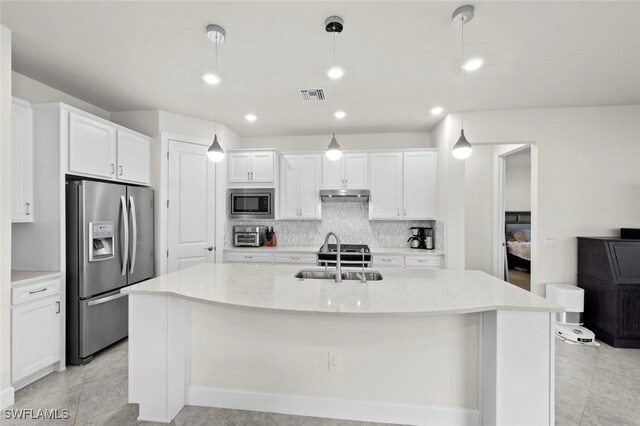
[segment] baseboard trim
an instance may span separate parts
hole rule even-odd
[[[205,387],[190,387],[188,391],[188,405],[234,409],[269,412],[284,414],[342,419],[347,420],[423,425],[454,426],[479,426],[479,415],[478,410],[420,405],[401,404],[291,395]]]
[[[0,394],[0,409],[4,409],[14,404],[15,400],[15,391],[13,387],[8,387],[8,388],[1,391]]]

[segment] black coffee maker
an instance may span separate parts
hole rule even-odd
[[[432,250],[435,248],[433,228],[427,227],[412,227],[409,228],[411,235],[407,241],[410,245],[411,248]]]

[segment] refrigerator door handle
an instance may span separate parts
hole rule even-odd
[[[89,307],[98,305],[127,296],[127,294],[125,293],[118,293],[112,295],[95,300],[89,301],[87,304]]]
[[[125,276],[127,272],[128,255],[129,237],[128,219],[129,217],[127,210],[127,205],[125,196],[121,196],[122,213],[122,217],[124,229],[124,239],[123,250],[122,263],[123,261],[122,268],[122,276]]]
[[[134,197],[130,195],[130,215],[132,219],[132,250],[130,271],[131,275],[134,271],[136,262],[137,244],[137,222],[135,204]]]

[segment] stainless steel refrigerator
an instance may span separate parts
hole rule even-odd
[[[95,353],[128,335],[128,296],[120,291],[124,287],[154,277],[153,191],[149,188],[84,180],[66,180],[67,300],[66,332],[67,363],[81,365],[91,361]]]

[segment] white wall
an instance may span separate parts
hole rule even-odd
[[[445,254],[445,268],[450,269],[465,269],[465,217],[466,207],[464,163],[454,159],[451,154],[451,148],[455,143],[459,135],[459,119],[452,115],[446,115],[434,129],[432,133],[433,145],[438,148],[438,211],[437,218],[444,222],[445,228],[444,240]]]
[[[12,136],[11,121],[11,33],[6,27],[0,27],[0,170],[0,410],[13,403],[13,392],[10,373],[11,363],[10,341],[11,337],[10,326],[10,313],[11,227],[11,143]]]
[[[365,134],[338,134],[337,139],[344,150],[402,149],[415,148],[432,148],[431,134],[427,132],[416,132],[414,133],[387,133]],[[283,151],[324,151],[329,144],[331,137],[330,133],[325,135],[295,136],[242,137],[242,148],[277,148]]]
[[[22,74],[12,71],[12,92],[13,96],[35,103],[40,102],[62,102],[103,118],[109,120],[110,116],[109,112],[94,105],[30,78]]]
[[[505,207],[507,211],[527,211],[531,210],[531,164],[519,164],[518,161],[513,161],[512,155],[506,158],[505,181]],[[530,155],[530,150],[525,151]]]
[[[488,273],[492,273],[493,252],[493,196],[494,174],[493,164],[494,156],[494,146],[479,146],[475,145],[472,156],[465,161],[465,269],[481,270]]]
[[[610,107],[543,109],[474,112],[465,114],[465,133],[472,144],[493,143],[535,143],[532,159],[532,211],[537,214],[532,225],[532,257],[535,273],[532,277],[532,292],[544,293],[540,284],[552,282],[576,283],[577,265],[577,235],[617,236],[619,227],[640,227],[640,170],[637,165],[640,158],[640,106],[615,106]],[[451,200],[466,198],[466,190],[450,179],[441,183],[451,211]],[[450,262],[464,261],[465,251],[479,249],[472,247],[462,250],[447,243],[447,257]],[[456,229],[465,228],[465,221],[454,217],[449,210],[446,221],[447,234]],[[458,162],[463,166],[447,168],[450,174],[465,176],[465,162]],[[556,246],[543,246],[542,241],[548,237],[556,238]],[[451,158],[450,151],[441,155]],[[455,114],[446,119],[455,120]],[[450,137],[448,149],[453,145]]]

